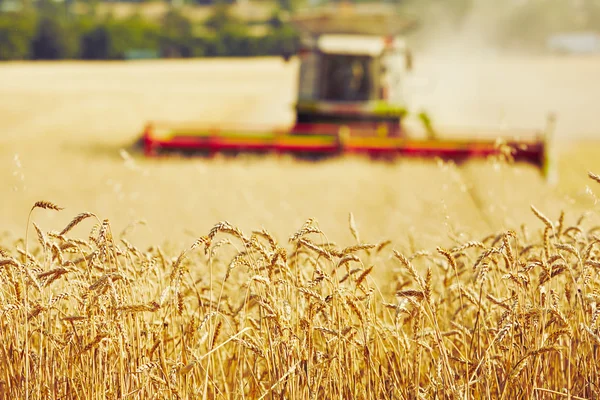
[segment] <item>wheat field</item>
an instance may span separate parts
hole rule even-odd
[[[392,164],[347,157],[312,164],[285,157],[145,160],[129,147],[147,120],[232,122],[273,126],[290,124],[295,65],[271,59],[182,62],[10,64],[0,65],[1,178],[4,183],[0,245],[1,314],[0,398],[56,399],[145,398],[389,398],[590,399],[598,397],[598,301],[600,257],[596,197],[600,168],[594,136],[595,69],[600,59],[508,58],[500,60],[423,59],[415,85],[423,85],[412,101],[430,108],[442,124],[483,126],[503,120],[509,126],[537,127],[548,110],[558,111],[558,186],[546,186],[534,167],[482,160],[460,166],[429,160],[402,160]],[[511,90],[501,79],[515,83]]]

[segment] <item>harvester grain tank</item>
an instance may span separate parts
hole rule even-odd
[[[298,78],[298,92],[293,126],[284,132],[255,130],[229,130],[214,128],[179,128],[166,124],[150,123],[146,126],[143,137],[145,153],[150,156],[169,149],[194,150],[211,153],[227,151],[241,152],[246,151],[322,155],[334,155],[356,153],[379,157],[393,158],[398,156],[437,157],[459,161],[471,158],[506,154],[515,161],[523,161],[538,166],[546,177],[552,177],[549,147],[550,131],[528,132],[514,138],[498,137],[506,132],[465,132],[461,139],[455,135],[449,137],[436,129],[427,115],[420,114],[427,135],[423,138],[411,137],[404,122],[408,112],[404,90],[404,83],[413,66],[412,56],[403,35],[415,25],[414,21],[397,14],[342,12],[334,10],[330,12],[311,13],[296,15],[291,21],[301,33],[301,46],[297,56],[300,62]]]

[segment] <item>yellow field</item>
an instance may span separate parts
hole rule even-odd
[[[139,169],[130,169],[119,155],[119,148],[131,145],[147,120],[222,122],[286,127],[292,120],[291,106],[295,93],[295,62],[287,66],[279,60],[264,59],[247,61],[185,61],[122,63],[3,64],[0,68],[0,128],[1,180],[7,185],[0,213],[5,230],[22,235],[28,203],[47,198],[66,207],[69,212],[91,211],[110,218],[117,230],[140,218],[149,224],[137,230],[145,244],[184,239],[190,240],[223,218],[248,230],[262,225],[283,235],[309,217],[315,217],[336,240],[349,240],[342,225],[352,210],[368,239],[396,236],[405,241],[407,231],[426,237],[447,237],[447,228],[440,232],[439,221],[444,221],[459,231],[488,232],[487,220],[494,229],[516,225],[526,217],[530,202],[555,215],[568,201],[565,194],[587,207],[592,199],[585,195],[586,170],[600,170],[600,162],[591,146],[578,147],[568,142],[560,147],[562,180],[558,188],[545,188],[532,168],[498,169],[474,163],[459,171],[438,168],[434,162],[402,161],[395,165],[370,164],[359,160],[337,160],[315,165],[270,159],[223,161],[192,160],[155,162],[135,159]],[[595,132],[594,114],[600,91],[594,72],[600,60],[573,59],[539,60],[466,61],[460,69],[458,61],[423,60],[416,67],[421,88],[412,101],[429,107],[435,120],[453,126],[497,126],[503,111],[508,124],[529,129],[543,127],[547,110],[559,112],[558,135],[562,140]],[[39,223],[48,228],[66,222],[67,216]],[[474,196],[483,206],[479,210],[472,204]]]
[[[600,95],[599,59],[511,58],[461,61],[426,58],[417,67],[422,91],[413,97],[415,104],[428,106],[440,124],[475,127],[496,124],[504,114],[507,125],[529,128],[542,127],[547,110],[558,111],[559,185],[549,188],[534,168],[473,161],[459,168],[424,160],[403,160],[394,164],[372,163],[356,157],[314,163],[282,158],[148,160],[119,152],[137,139],[146,120],[220,122],[282,126],[291,124],[295,65],[269,59],[112,63],[0,64],[0,180],[5,184],[1,206],[0,308],[3,339],[0,358],[0,398],[25,398],[24,387],[30,387],[29,398],[259,398],[466,398],[557,398],[568,393],[587,399],[598,393],[596,363],[598,335],[598,256],[594,226],[598,225],[593,191],[600,192],[586,172],[600,172],[597,143],[580,141],[599,133],[594,116]],[[38,203],[31,215],[27,245],[23,245],[31,205],[42,199],[66,208],[58,213],[52,203]],[[93,212],[63,235],[55,235],[81,212]],[[355,247],[358,239],[373,246]],[[581,225],[577,218],[591,210]]]

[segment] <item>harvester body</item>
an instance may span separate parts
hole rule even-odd
[[[218,128],[194,129],[151,123],[146,126],[143,138],[145,153],[149,156],[168,149],[201,151],[211,153],[244,151],[322,155],[359,153],[388,158],[400,156],[435,157],[459,160],[503,154],[514,160],[528,162],[538,166],[546,177],[551,176],[552,166],[548,157],[548,140],[550,132],[542,131],[510,138],[503,136],[505,132],[483,134],[476,132],[452,138],[440,135],[425,115],[421,115],[427,134],[426,138],[409,137],[403,122],[408,110],[404,94],[404,83],[413,66],[411,54],[403,35],[415,24],[397,15],[360,15],[334,11],[333,13],[301,16],[292,21],[301,33],[301,48],[297,55],[300,61],[298,79],[297,101],[295,105],[295,122],[290,129],[283,131],[243,130]]]
[[[406,110],[402,89],[406,70],[404,61],[407,51],[404,41],[400,38],[349,34],[324,34],[314,38],[304,39],[299,55],[300,59],[298,98],[296,105],[296,124],[292,132],[309,132],[320,127],[335,131],[342,128],[353,137],[375,136],[384,137],[402,137],[401,120]]]

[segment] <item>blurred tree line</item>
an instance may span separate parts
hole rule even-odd
[[[55,59],[113,60],[143,56],[172,57],[249,56],[278,55],[292,53],[298,45],[297,33],[281,18],[282,13],[291,11],[302,2],[322,3],[326,0],[275,0],[273,16],[259,26],[239,19],[229,11],[232,0],[189,0],[185,2],[201,4],[213,2],[212,15],[204,21],[192,21],[175,6],[158,20],[150,19],[137,15],[125,18],[97,15],[90,6],[90,13],[73,13],[74,0],[18,0],[24,7],[17,11],[0,11],[0,60]],[[449,33],[476,20],[480,26],[488,28],[488,39],[500,46],[519,46],[542,47],[549,35],[563,31],[588,30],[600,31],[600,0],[463,0],[386,0],[397,5],[399,10],[411,13],[419,19],[421,30],[426,33],[430,28],[439,28],[440,22],[449,29]],[[16,0],[0,0],[0,6],[4,2]],[[352,0],[359,3],[370,0]],[[83,0],[90,3],[99,0]]]
[[[192,21],[174,6],[157,21],[137,15],[125,18],[116,18],[112,16],[99,16],[94,12],[76,15],[72,13],[69,2],[58,3],[51,0],[41,0],[36,7],[26,7],[19,11],[0,12],[0,60],[58,60],[63,59],[114,60],[144,56],[171,58],[226,56],[257,56],[292,54],[298,43],[297,33],[282,21],[281,12],[277,8],[271,17],[262,23],[258,33],[255,25],[237,18],[231,13],[229,4],[225,2],[219,3],[213,7],[212,15],[203,22]]]

